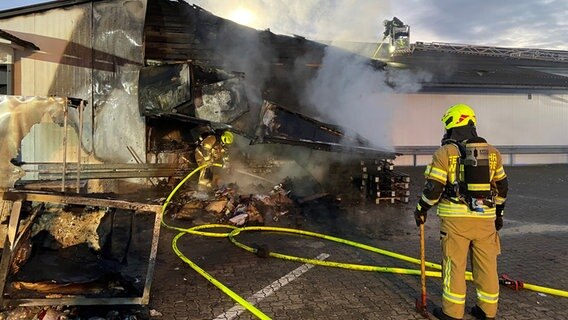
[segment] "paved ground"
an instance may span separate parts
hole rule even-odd
[[[273,319],[422,319],[414,310],[415,301],[420,295],[420,277],[379,272],[359,271],[318,266],[310,267],[301,263],[272,258],[260,258],[233,245],[225,238],[209,238],[187,235],[180,239],[179,248],[184,254],[216,279],[250,302],[255,302],[258,309]],[[510,196],[507,204],[505,226],[501,232],[502,254],[499,259],[499,272],[532,284],[568,291],[568,219],[565,212],[568,207],[568,165],[506,167],[510,180]],[[301,219],[279,225],[332,235],[408,256],[419,258],[419,234],[412,217],[414,201],[407,205],[362,205],[322,203],[305,211]],[[161,237],[158,257],[149,308],[162,314],[157,319],[256,319],[249,311],[239,311],[237,303],[178,258],[170,248],[175,232],[163,229]],[[312,258],[327,254],[326,260],[369,265],[418,269],[416,265],[374,253],[316,238],[265,232],[241,234],[238,239],[248,244],[264,245],[271,251]],[[568,319],[568,298],[560,297],[527,290],[517,291],[502,286],[499,319]],[[427,222],[427,260],[438,263],[441,257],[438,239],[438,219],[431,213]],[[429,310],[441,303],[440,279],[428,277]],[[412,176],[412,199],[416,199],[422,184],[422,168],[397,168]],[[467,307],[475,304],[473,284],[469,283]]]

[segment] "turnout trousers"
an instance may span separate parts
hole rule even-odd
[[[499,295],[499,283],[497,267],[497,257],[500,253],[500,240],[494,224],[494,219],[486,218],[441,217],[441,244],[443,253],[442,274],[442,308],[445,314],[455,318],[461,319],[464,313],[466,298],[466,282],[465,275],[468,255],[471,251],[471,261],[473,277],[477,295],[477,305],[485,312],[488,317],[496,317]]]

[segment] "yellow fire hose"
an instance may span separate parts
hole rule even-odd
[[[294,234],[318,238],[347,245],[401,260],[415,264],[420,264],[420,259],[415,258],[356,242],[328,235],[296,229],[264,226],[252,226],[239,228],[231,225],[217,224],[200,225],[188,228],[180,228],[166,224],[162,216],[161,224],[168,228],[179,232],[172,241],[172,248],[176,255],[193,269],[226,294],[260,319],[271,319],[271,318],[217,280],[185,256],[178,248],[177,241],[186,233],[202,236],[213,237],[228,237],[230,241],[238,247],[257,255],[259,250],[239,242],[234,238],[242,232],[249,231],[268,231]],[[266,256],[316,265],[364,271],[382,272],[399,274],[420,275],[422,270],[401,268],[365,265],[322,260],[293,256],[275,252],[268,252]],[[166,212],[166,208],[175,194],[186,181],[197,172],[211,166],[223,167],[219,164],[205,164],[197,168],[187,175],[172,191],[166,199],[162,207],[162,215]],[[568,298],[568,291],[544,287],[527,283],[523,283],[522,287],[534,291]],[[427,276],[441,278],[441,271],[425,271]],[[426,266],[438,270],[442,270],[442,265],[426,261]],[[208,232],[203,230],[220,228],[232,230],[228,232]],[[466,271],[466,280],[473,280],[471,271]]]
[[[163,220],[163,215],[166,211],[167,206],[175,194],[186,181],[197,172],[208,167],[213,166],[223,167],[219,164],[205,164],[198,167],[185,177],[172,191],[166,199],[162,207],[162,215],[161,224],[168,228],[180,232],[172,239],[172,248],[176,255],[193,269],[230,297],[252,313],[260,319],[272,319],[261,311],[217,280],[193,262],[182,253],[177,246],[177,242],[184,234],[188,233],[196,235],[212,237],[228,237],[229,233],[221,233],[200,231],[201,229],[222,228],[234,229],[236,227],[228,225],[214,224],[199,226],[188,228],[181,228],[169,225]]]
[[[257,226],[235,228],[228,236],[230,241],[237,246],[245,250],[256,254],[258,249],[250,247],[235,240],[235,237],[242,231],[268,231],[290,233],[319,238],[335,242],[344,244],[358,248],[392,257],[409,262],[416,263],[416,260],[420,263],[420,260],[409,257],[359,243],[331,236],[303,230],[277,227]],[[293,261],[318,265],[364,271],[369,271],[404,274],[420,275],[421,270],[364,265],[329,261],[325,261],[288,255],[269,251],[268,256]],[[441,277],[441,272],[437,271],[427,271],[427,275],[434,277]],[[437,265],[433,263],[426,264],[435,268]]]

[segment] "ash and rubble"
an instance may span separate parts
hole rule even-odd
[[[231,147],[229,165],[222,169],[219,186],[206,192],[200,191],[194,177],[178,188],[184,174],[153,179],[160,182],[136,190],[124,189],[119,193],[89,195],[101,200],[109,196],[113,198],[162,205],[172,191],[177,190],[164,215],[165,219],[178,220],[180,225],[226,224],[239,227],[259,225],[281,226],[306,229],[339,236],[356,235],[374,229],[380,231],[383,238],[397,233],[388,229],[396,224],[393,217],[380,223],[381,228],[377,229],[377,219],[383,219],[385,215],[377,214],[379,202],[369,202],[362,192],[362,169],[361,154],[331,152],[301,145],[251,145],[239,136]],[[16,256],[16,263],[12,269],[13,278],[7,292],[15,297],[21,294],[55,298],[77,295],[101,296],[114,298],[139,294],[143,277],[133,277],[131,271],[143,274],[130,259],[146,259],[127,244],[144,243],[148,243],[147,233],[143,234],[142,230],[152,230],[151,226],[135,227],[120,239],[109,240],[110,228],[119,225],[109,225],[109,216],[115,217],[118,212],[109,212],[104,205],[96,207],[76,207],[64,205],[56,208],[44,207],[35,218],[31,208],[25,208],[32,223],[27,238]],[[123,230],[133,225],[133,220],[122,220]],[[185,146],[175,154],[190,157]],[[114,250],[109,253],[107,242],[112,243]],[[68,319],[80,319],[69,313]],[[376,173],[366,170],[368,177]],[[184,168],[186,174],[192,168]]]
[[[192,225],[215,223],[229,224],[234,226],[269,225],[299,227],[306,223],[336,224],[341,214],[340,201],[347,201],[348,196],[325,192],[325,187],[311,175],[286,175],[282,170],[284,166],[289,172],[290,162],[270,161],[248,165],[248,167],[227,169],[227,181],[235,180],[207,193],[196,190],[196,184],[192,180],[173,197],[166,213],[169,219],[187,221]],[[80,245],[84,252],[99,252],[104,246],[109,231],[100,227],[105,225],[104,215],[108,212],[87,207],[80,209],[65,206],[61,208],[42,208],[30,229],[30,239],[41,238],[42,247],[56,245],[61,256],[64,250],[72,250]],[[106,311],[94,310],[84,306],[53,306],[49,307],[20,307],[0,313],[0,319],[147,319],[161,316],[158,310],[152,310],[142,306],[130,309],[123,306],[104,306]],[[28,279],[12,283],[24,286],[15,290],[24,289],[43,292],[55,298],[50,289],[61,292],[62,286],[49,287],[43,282]],[[77,287],[71,285],[75,292],[99,294],[79,282]],[[354,203],[361,201],[356,185],[353,184]],[[166,192],[173,190],[171,184],[154,187]],[[22,274],[32,269],[21,260]],[[156,203],[164,203],[165,198],[159,197],[147,200]],[[342,180],[353,182],[350,176],[341,175]],[[158,195],[161,190],[151,190]],[[343,190],[350,189],[344,183]],[[95,223],[89,228],[89,221]],[[114,282],[117,287],[121,284]]]
[[[373,234],[380,238],[390,237],[400,232],[399,205],[381,204],[363,196],[361,185],[363,172],[361,158],[294,146],[266,146],[254,153],[236,143],[232,152],[229,166],[222,169],[219,187],[206,192],[199,191],[195,177],[186,181],[179,189],[175,188],[182,180],[182,176],[164,178],[157,184],[135,192],[102,195],[98,196],[132,200],[141,203],[163,205],[171,191],[177,190],[164,214],[164,219],[174,220],[168,224],[179,225],[227,224],[239,227],[259,225],[280,226],[310,230],[355,239]],[[64,206],[58,208],[42,207],[34,219],[32,208],[25,208],[34,224],[29,228],[29,243],[33,243],[37,252],[52,253],[54,244],[60,261],[67,261],[64,265],[57,267],[63,271],[80,268],[68,257],[77,257],[76,250],[81,249],[82,253],[98,253],[81,260],[82,268],[89,267],[88,278],[68,278],[76,276],[76,272],[66,273],[57,281],[65,285],[51,285],[36,277],[20,277],[12,282],[11,294],[31,291],[53,297],[64,296],[62,289],[70,289],[69,294],[109,294],[112,298],[135,292],[138,287],[132,288],[133,277],[127,277],[134,257],[141,253],[124,246],[105,256],[106,243],[109,239],[109,214],[118,214],[100,208]],[[148,319],[150,314],[159,317],[159,310],[148,310],[146,306],[130,309],[108,305],[106,313],[90,310],[83,306],[71,307],[18,308],[5,312],[7,319],[17,319],[14,314],[25,314],[22,319],[50,319],[46,314],[58,315],[54,319],[92,319],[95,313],[99,319]],[[18,274],[40,274],[32,271],[52,260],[39,260],[34,264],[26,263],[29,257],[23,250]],[[110,243],[143,243],[148,234],[141,234],[142,227],[135,226],[131,233],[122,235],[129,241],[113,241]],[[87,280],[97,285],[89,286],[84,285]],[[108,274],[119,276],[109,279]],[[60,275],[49,274],[54,279]],[[128,255],[129,261],[124,260]]]
[[[276,185],[270,190],[265,190],[261,185],[257,186],[259,192],[243,194],[235,182],[217,189],[210,195],[199,191],[189,190],[179,195],[177,201],[171,202],[169,213],[173,219],[189,220],[196,225],[211,223],[229,224],[240,227],[247,225],[264,225],[270,221],[277,222],[284,216],[293,217],[298,214],[296,204],[290,190],[287,190],[289,181]]]
[[[292,160],[280,157],[278,153],[261,160],[246,155],[239,158],[238,154],[232,158],[232,166],[222,171],[221,181],[225,183],[207,193],[197,190],[192,183],[183,186],[172,199],[165,214],[169,219],[186,221],[192,225],[215,224],[227,224],[239,227],[258,225],[267,225],[293,227],[312,226],[320,230],[338,234],[355,234],[361,231],[377,228],[377,224],[383,224],[378,220],[387,220],[403,206],[408,206],[407,202],[396,200],[389,196],[389,201],[377,201],[377,195],[371,197],[366,193],[373,193],[362,187],[361,159],[353,156],[348,157],[323,151],[306,150],[301,147],[291,147],[281,152],[287,155],[295,155],[296,159]],[[380,229],[382,239],[399,231],[388,231],[397,225],[394,221]],[[162,204],[166,198],[153,199]],[[303,157],[309,157],[308,161],[298,161]],[[380,172],[388,174],[395,171]],[[171,185],[165,190],[172,190]]]
[[[141,320],[160,317],[163,315],[155,309],[143,308],[136,306],[43,306],[39,307],[19,307],[0,312],[0,320],[93,320]]]
[[[101,250],[101,235],[97,230],[103,218],[106,213],[106,209],[94,208],[88,208],[88,214],[78,214],[74,212],[72,207],[59,208],[53,207],[46,210],[45,214],[39,216],[32,226],[32,238],[43,231],[47,231],[51,235],[61,248],[65,248],[84,243],[90,248],[96,251]]]

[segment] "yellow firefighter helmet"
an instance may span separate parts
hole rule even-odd
[[[446,111],[441,120],[447,130],[457,127],[466,126],[471,120],[474,126],[476,125],[476,118],[474,110],[469,106],[465,104],[457,104],[452,106]]]
[[[233,143],[234,137],[232,133],[228,131],[224,131],[221,136],[221,140],[223,144],[228,145]]]

